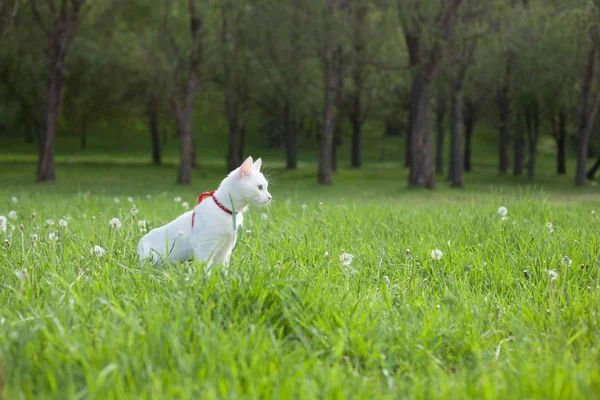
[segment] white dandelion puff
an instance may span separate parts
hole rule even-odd
[[[184,209],[189,209],[189,203],[187,202],[182,202],[181,204]]]
[[[49,220],[46,220],[46,224],[49,226],[51,226],[55,224],[55,221],[51,219],[47,219]]]
[[[18,198],[16,196],[12,196],[11,198],[11,202],[14,204],[18,203]]]
[[[60,219],[58,222],[59,226],[62,227],[66,227],[68,226],[68,222],[64,219]]]
[[[120,199],[118,197],[114,197],[114,199],[113,199],[115,203],[118,203],[116,204],[120,203]]]
[[[17,212],[15,210],[11,210],[8,214],[8,217],[11,219],[16,220],[18,216]]]
[[[137,224],[138,228],[142,231],[148,230],[147,229],[147,221],[145,220],[139,220]]]
[[[0,216],[0,232],[6,232],[7,223],[7,219],[5,216],[1,215]]]
[[[433,249],[430,254],[431,258],[435,260],[439,260],[442,258],[443,254],[443,252],[442,251],[438,249]]]
[[[179,196],[178,196],[174,198],[174,201],[177,202],[181,202],[182,200],[183,199]]]
[[[348,266],[352,263],[354,257],[352,254],[346,253],[344,253],[339,256],[339,260],[343,265]]]
[[[572,264],[572,260],[567,256],[563,256],[562,260],[562,264],[565,266],[570,267]]]
[[[507,221],[509,217],[507,216],[502,216],[501,219],[501,221]]]
[[[30,234],[30,238],[34,241],[37,241],[38,239],[38,235],[36,234]]]
[[[306,210],[308,207],[309,206],[305,203],[303,203],[301,207],[303,209],[301,210]]]
[[[109,222],[109,226],[113,229],[120,229],[122,225],[120,220],[117,218],[112,218]]]
[[[329,252],[327,251],[325,251],[324,256],[324,258],[329,258],[330,256]]]
[[[103,257],[106,251],[105,249],[98,245],[94,245],[90,250],[90,254],[97,257]]]
[[[550,277],[552,281],[555,281],[557,279],[558,275],[557,271],[555,270],[545,270],[545,271]]]
[[[133,204],[131,209],[130,210],[131,214],[136,215],[139,213],[139,208],[138,210],[135,204]]]
[[[48,234],[48,238],[50,241],[54,241],[58,239],[58,234],[55,232],[51,232]]]
[[[268,219],[268,215],[266,213],[262,213],[260,217],[262,220],[266,220]]]
[[[127,201],[131,203],[133,203],[134,199],[133,198],[129,196],[128,198],[127,196]]]
[[[547,230],[549,233],[553,233],[554,231],[553,224],[551,222],[547,222],[546,225]]]
[[[146,199],[150,200],[152,197],[152,195],[151,194],[147,194],[146,197]]]
[[[507,207],[503,206],[500,206],[497,211],[501,216],[506,216],[508,214],[508,210]]]

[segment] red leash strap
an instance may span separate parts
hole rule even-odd
[[[201,194],[198,198],[198,202],[197,202],[196,206],[200,204],[205,198],[210,197],[211,197],[217,206],[230,215],[232,215],[232,211],[227,208],[217,200],[215,194],[214,196],[215,191],[210,191],[212,192],[205,192]],[[192,214],[192,228],[194,227],[195,211]]]

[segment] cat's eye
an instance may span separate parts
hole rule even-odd
[[[260,191],[264,190],[263,189],[263,185],[262,184],[258,185],[259,192]]]

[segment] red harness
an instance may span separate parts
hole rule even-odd
[[[216,205],[229,215],[232,215],[232,211],[227,208],[222,204],[218,201],[215,195],[215,191],[210,191],[212,192],[205,192],[201,194],[198,198],[198,202],[197,202],[196,206],[200,204],[205,198],[210,197],[212,198]],[[192,214],[192,229],[194,225],[195,209]]]

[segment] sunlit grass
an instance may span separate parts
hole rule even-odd
[[[0,366],[5,398],[317,398],[595,398],[600,392],[600,296],[599,292],[600,222],[594,212],[600,212],[593,187],[582,194],[481,186],[475,190],[424,192],[389,183],[395,171],[340,171],[334,188],[317,188],[310,170],[275,174],[277,184],[271,186],[275,201],[263,218],[264,209],[251,209],[245,221],[244,233],[227,274],[222,270],[208,276],[192,263],[155,268],[140,267],[135,258],[135,247],[145,228],[159,226],[185,211],[182,202],[194,203],[196,193],[213,188],[222,176],[216,171],[195,176],[195,186],[180,188],[163,178],[172,176],[169,169],[63,167],[58,171],[63,177],[54,187],[18,183],[22,167],[7,175],[9,184],[0,188],[0,215],[7,216],[6,233],[0,233]],[[507,208],[506,220],[497,212],[500,205]],[[11,209],[17,213],[16,219],[7,217]],[[108,223],[118,217],[121,227]],[[434,249],[443,255],[432,258]]]

